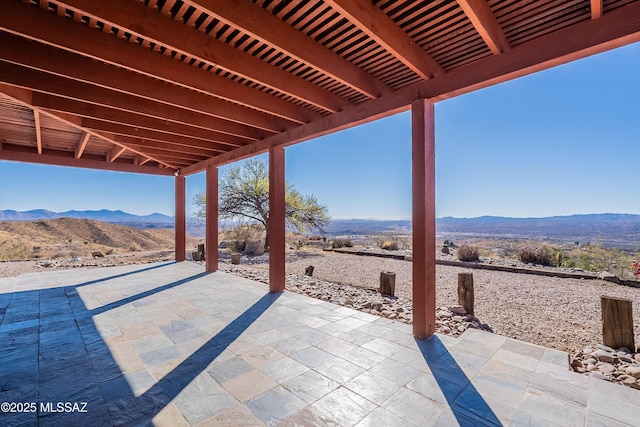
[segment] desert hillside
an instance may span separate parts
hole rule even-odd
[[[94,250],[125,252],[149,250],[172,249],[174,244],[174,230],[164,229],[140,230],[126,226],[85,219],[61,218],[57,219],[30,221],[16,221],[0,222],[0,260],[15,259],[48,258],[87,256]]]

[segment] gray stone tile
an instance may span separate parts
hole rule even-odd
[[[405,385],[415,378],[420,372],[420,371],[403,363],[390,358],[388,358],[375,365],[369,371],[381,377],[394,382],[399,385]]]
[[[218,363],[215,363],[206,370],[219,384],[230,380],[242,374],[252,371],[255,368],[241,358],[237,356]]]
[[[305,349],[291,355],[290,357],[293,359],[310,368],[314,368],[323,364],[333,359],[335,356],[320,349],[315,347],[310,347]]]
[[[587,411],[586,416],[585,427],[627,427],[633,425],[631,424],[623,423],[590,411]]]
[[[541,359],[545,352],[546,348],[541,346],[516,340],[506,340],[501,347],[502,349],[506,350],[526,356]]]
[[[371,372],[367,371],[350,380],[344,384],[346,388],[376,404],[376,405],[380,405],[399,390],[401,386],[394,382],[385,379]]]
[[[555,379],[555,378],[535,373],[531,377],[530,387],[555,397],[575,404],[581,406],[587,406],[587,390],[582,387],[574,385],[565,381]]]
[[[165,362],[182,357],[184,353],[179,347],[175,345],[170,346],[154,350],[141,354],[140,358],[147,367],[152,367]]]
[[[400,351],[404,349],[404,347],[400,345],[386,340],[382,338],[376,338],[362,345],[362,347],[372,351],[386,357],[392,356]]]
[[[399,417],[388,411],[384,409],[379,407],[377,408],[357,424],[356,427],[402,427],[406,426],[407,422]]]
[[[311,346],[309,344],[294,337],[289,337],[272,344],[273,348],[283,354],[289,356]]]
[[[250,409],[262,422],[268,426],[273,426],[289,417],[304,408],[307,404],[297,396],[280,385],[246,402],[246,407]]]
[[[335,358],[315,368],[316,371],[340,384],[343,384],[353,378],[365,371],[365,368],[340,358]]]
[[[307,403],[310,404],[318,400],[337,388],[340,384],[314,371],[307,371],[281,384],[287,389],[299,397]]]
[[[340,387],[316,402],[312,406],[319,411],[332,419],[339,424],[344,426],[357,424],[376,408],[376,405],[362,397],[343,387]]]
[[[512,424],[516,425],[527,422],[536,425],[557,425],[569,427],[570,426],[583,426],[585,422],[585,408],[556,398],[548,394],[535,390],[526,390],[520,406],[516,411],[512,419]]]
[[[389,399],[382,407],[405,421],[411,425],[418,426],[422,426],[429,425],[441,415],[444,409],[441,405],[431,400],[426,398],[415,392],[406,388],[402,388]]]
[[[288,357],[285,357],[260,369],[262,372],[268,375],[276,381],[280,383],[283,383],[292,378],[309,370],[309,368],[301,363]]]
[[[362,347],[358,347],[345,353],[341,357],[344,359],[368,370],[385,359],[386,357]]]

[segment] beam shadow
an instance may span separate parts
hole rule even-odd
[[[474,386],[442,342],[436,335],[424,340],[415,340],[418,346],[456,419],[460,427],[493,426],[502,426],[501,422],[488,404]]]
[[[175,287],[211,274],[207,272],[203,272],[162,286],[153,288],[148,290],[105,305],[88,311],[93,316],[97,315],[136,301],[138,300]]]
[[[66,288],[76,288],[80,287],[99,283],[107,281],[140,273],[172,265],[176,263],[175,261],[171,261],[165,263],[133,271],[112,276],[110,276],[90,281],[65,287]]]

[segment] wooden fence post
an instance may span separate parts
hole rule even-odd
[[[235,253],[231,254],[231,264],[238,265],[236,264],[240,264],[240,254],[238,253]]]
[[[603,333],[603,344],[616,349],[621,347],[625,347],[631,351],[635,351],[634,343],[633,312],[632,301],[628,299],[601,296],[602,325]]]
[[[474,313],[474,292],[473,273],[458,273],[458,303],[463,306],[467,313],[473,315]]]
[[[392,272],[380,272],[380,286],[379,290],[380,294],[386,295],[395,296],[395,284],[396,274]]]

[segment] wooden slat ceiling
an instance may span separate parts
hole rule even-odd
[[[292,144],[406,110],[416,98],[440,100],[640,40],[640,0],[632,0],[248,0],[0,0],[0,159],[158,174],[189,174],[269,150],[271,146]]]

